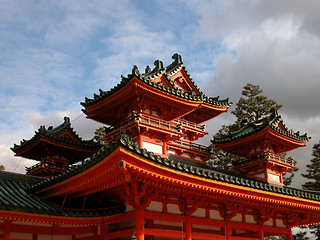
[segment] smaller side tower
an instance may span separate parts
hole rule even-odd
[[[30,140],[22,140],[19,145],[14,144],[14,146],[10,149],[16,154],[14,155],[38,161],[40,162],[26,169],[26,174],[45,177],[51,177],[60,173],[64,172],[69,169],[70,165],[82,161],[98,151],[101,145],[91,140],[87,141],[81,139],[71,127],[70,119],[68,117],[64,117],[64,122],[60,125],[54,128],[51,126],[46,129],[45,126],[41,126],[35,134]]]
[[[275,184],[283,185],[283,173],[290,172],[294,169],[295,161],[291,158],[285,158],[282,155],[290,151],[303,146],[309,141],[307,134],[301,135],[298,133],[294,133],[285,126],[281,117],[276,110],[272,110],[269,116],[255,122],[246,124],[247,123],[242,122],[242,127],[239,131],[228,133],[230,134],[219,139],[214,139],[213,143],[220,149],[226,152],[242,157],[242,160],[233,163],[233,170],[236,172],[242,173],[249,177]]]

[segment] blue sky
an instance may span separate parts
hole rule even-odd
[[[259,84],[267,96],[284,105],[280,112],[288,127],[310,135],[312,139],[307,148],[293,152],[302,172],[306,163],[311,157],[311,148],[320,138],[319,130],[320,120],[320,99],[319,95],[320,83],[320,58],[319,3],[315,0],[300,1],[296,0],[266,1],[259,0],[195,1],[179,0],[91,1],[46,1],[0,0],[0,151],[0,163],[5,165],[8,171],[24,172],[24,168],[36,162],[14,157],[9,148],[15,143],[19,143],[22,138],[30,139],[41,124],[47,126],[61,124],[64,115],[71,116],[73,128],[84,138],[91,138],[97,124],[85,118],[81,111],[80,102],[98,92],[99,88],[108,90],[120,81],[120,76],[130,73],[133,65],[137,65],[142,72],[147,65],[153,66],[153,62],[158,59],[169,65],[172,61],[171,56],[176,52],[181,54],[189,73],[207,95],[212,96],[229,97],[235,104],[241,95],[242,87],[248,83]],[[234,121],[230,111],[206,124],[210,135],[202,143],[209,144],[210,137],[223,125]],[[300,177],[297,182],[303,181]]]

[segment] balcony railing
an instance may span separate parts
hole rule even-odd
[[[295,160],[292,158],[286,158],[282,156],[269,152],[265,152],[265,153],[252,157],[249,159],[242,159],[239,161],[233,163],[233,165],[237,166],[246,164],[262,160],[273,161],[294,167],[295,165]]]
[[[141,114],[140,116],[136,117],[136,119],[143,123],[145,123],[149,125],[151,125],[162,128],[167,129],[173,131],[180,131],[180,127],[178,123],[174,122],[171,122],[167,121],[157,118]]]
[[[178,119],[180,120],[175,120],[175,123],[176,121],[179,125],[180,124],[184,127],[192,128],[197,130],[200,131],[205,131],[206,127],[205,125],[198,125],[192,122],[186,120]]]
[[[192,143],[185,141],[176,141],[168,143],[168,145],[171,145],[180,147],[192,150],[203,152],[208,154],[210,151],[210,147],[209,147],[202,145],[194,143]]]
[[[180,132],[183,127],[195,129],[197,131],[205,132],[205,125],[198,125],[192,122],[190,122],[186,120],[179,120],[169,121],[163,120],[158,118],[143,114],[135,114],[135,115],[126,119],[122,122],[116,125],[106,128],[107,132],[113,131],[113,130],[126,125],[127,124],[134,121],[139,121],[146,124],[151,125],[162,128],[172,131]]]
[[[60,170],[65,170],[65,171],[69,169],[69,165],[68,164],[53,162],[46,161],[42,161],[30,167],[26,167],[26,169],[27,173],[33,171],[37,169],[44,168],[48,168]]]

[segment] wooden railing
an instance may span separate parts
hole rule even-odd
[[[172,145],[177,146],[188,149],[202,152],[207,153],[211,152],[210,151],[210,147],[209,147],[202,145],[194,143],[192,143],[185,141],[176,141],[168,143],[168,145]]]
[[[282,156],[269,152],[265,152],[265,153],[252,157],[248,159],[242,159],[239,161],[232,163],[236,166],[242,165],[245,164],[262,160],[273,161],[277,162],[294,167],[295,165],[295,160],[292,158],[286,158]]]
[[[174,131],[179,131],[180,127],[176,122],[171,122],[167,121],[157,118],[141,114],[140,116],[136,117],[136,119],[143,123],[145,123],[149,125],[157,126],[158,127],[163,128]]]
[[[163,120],[158,118],[143,114],[136,114],[135,116],[127,118],[122,122],[116,125],[110,127],[105,130],[109,131],[113,131],[113,130],[125,125],[130,122],[135,121],[139,121],[143,123],[166,129],[173,131],[180,131],[182,127],[188,128],[192,128],[198,131],[200,131],[204,132],[205,130],[205,125],[198,125],[192,122],[185,120],[179,120],[169,121]]]
[[[69,165],[62,163],[52,162],[46,161],[42,161],[30,167],[26,167],[26,169],[27,173],[40,168],[50,168],[62,170],[67,170],[69,169]]]

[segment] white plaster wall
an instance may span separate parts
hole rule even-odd
[[[190,157],[188,153],[184,153],[180,156],[187,158],[191,158]]]
[[[273,219],[271,218],[262,225],[270,226],[273,226]]]
[[[205,218],[206,210],[203,208],[199,208],[191,215],[194,217],[196,217]]]
[[[151,211],[158,212],[162,212],[162,208],[163,204],[160,202],[151,201],[150,205],[146,208],[146,210]]]
[[[173,150],[169,150],[168,153],[174,155],[177,153]]]
[[[231,219],[231,221],[238,222],[242,222],[242,214],[239,213]]]
[[[280,219],[276,219],[276,226],[279,227],[285,228],[287,226],[284,225],[282,220]]]
[[[246,222],[247,223],[257,224],[256,223],[256,222],[253,217],[252,215],[247,215],[245,216]]]
[[[270,181],[279,182],[280,182],[280,176],[274,174],[268,173],[268,177]]]
[[[178,206],[174,204],[167,204],[167,207],[168,213],[175,214],[182,214],[181,211],[180,211]]]
[[[31,240],[32,238],[32,234],[30,233],[24,233],[10,232],[10,238],[13,239],[20,239],[29,240],[29,239]]]
[[[224,218],[220,216],[220,215],[219,211],[215,210],[211,210],[209,211],[210,213],[210,217],[211,219],[220,220],[224,220]]]
[[[126,205],[126,212],[132,212],[133,211],[133,207],[129,205]]]
[[[160,145],[155,144],[147,142],[142,141],[144,142],[142,142],[143,146],[141,146],[149,151],[160,154],[164,153],[162,151],[162,146]]]

